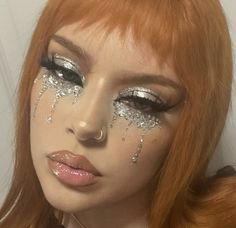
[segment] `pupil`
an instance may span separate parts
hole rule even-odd
[[[139,102],[141,103],[137,102],[136,103],[137,107],[141,108],[142,109],[148,109],[149,111],[150,107],[149,105],[144,103],[145,102]]]
[[[71,80],[75,77],[72,76],[74,75],[70,73],[66,73],[65,76],[66,79]]]

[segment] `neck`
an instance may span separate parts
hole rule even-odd
[[[74,214],[79,221],[87,228],[111,228],[109,227],[118,228],[147,228],[147,215],[146,217],[147,209],[147,192],[139,192],[130,198],[115,202],[111,202],[108,204],[87,210],[78,212]],[[76,219],[70,216],[69,224],[65,227],[70,228],[83,228],[83,226],[80,226]]]

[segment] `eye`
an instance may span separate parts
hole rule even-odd
[[[128,97],[120,99],[120,103],[121,102],[132,108],[134,108],[143,112],[150,114],[152,113],[163,112],[167,110],[168,110],[169,107],[163,103],[162,102],[158,103],[152,101],[148,99],[137,97]]]
[[[71,61],[71,60],[65,58],[58,55],[54,55],[51,60],[50,58],[49,60],[48,56],[43,56],[40,63],[41,66],[46,68],[47,70],[51,72],[56,76],[63,80],[67,81],[80,86],[83,87],[84,79],[84,77],[80,71],[75,66]]]
[[[171,108],[171,107],[166,104],[165,102],[160,99],[158,95],[153,94],[153,92],[151,92],[151,90],[143,88],[132,88],[134,89],[129,89],[121,92],[117,100],[119,102],[120,102],[133,109],[135,109],[147,114],[154,114],[160,112],[164,112]]]

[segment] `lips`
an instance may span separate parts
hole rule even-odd
[[[101,175],[97,169],[92,165],[88,159],[83,156],[79,155],[76,155],[69,151],[64,150],[62,151],[57,151],[50,154],[47,157],[56,162],[58,162],[66,165],[75,169],[80,169],[92,174],[96,176],[101,176]]]

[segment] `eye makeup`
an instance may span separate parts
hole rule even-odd
[[[163,112],[169,109],[170,108],[167,104],[167,102],[163,101],[158,94],[149,89],[141,87],[131,87],[133,88],[128,88],[121,91],[117,100],[121,102],[139,110],[143,112],[151,114],[159,112]]]
[[[120,91],[119,95],[122,96],[127,96],[125,97],[132,96],[130,97],[135,96],[142,98],[145,98],[154,102],[158,103],[162,102],[161,101],[158,95],[151,91],[151,90],[141,87],[133,87],[131,88],[130,88]]]
[[[159,118],[159,113],[164,111],[170,108],[165,102],[161,100],[159,96],[152,91],[148,89],[141,87],[134,87],[121,90],[118,97],[113,103],[114,109],[114,115],[110,127],[112,128],[116,119],[120,118],[124,118],[128,123],[127,127],[126,127],[124,135],[122,137],[122,141],[125,141],[127,133],[131,125],[135,126],[141,130],[141,134],[136,151],[131,160],[133,163],[137,163],[138,159],[143,147],[145,136],[150,129],[157,127],[161,128],[161,122]]]
[[[157,93],[149,89],[143,87],[134,87],[126,88],[121,90],[113,101],[113,118],[110,127],[114,127],[114,121],[121,117],[127,121],[127,125],[124,133],[122,137],[122,141],[125,141],[129,129],[132,125],[141,130],[141,135],[138,143],[136,152],[132,158],[132,162],[136,163],[143,147],[145,135],[146,135],[148,131],[156,127],[161,128],[160,113],[164,112],[171,108]],[[39,103],[46,91],[50,89],[54,91],[54,97],[51,105],[50,112],[47,118],[47,123],[52,123],[54,113],[59,102],[63,97],[70,96],[74,96],[73,104],[77,103],[84,88],[85,78],[81,72],[80,67],[71,60],[64,57],[58,54],[55,54],[50,58],[44,56],[41,60],[41,66],[45,68],[47,71],[40,79],[42,83],[42,86],[35,103],[33,114],[35,116]],[[36,78],[35,83],[36,83],[40,80]]]
[[[61,98],[72,95],[74,96],[74,100],[73,104],[77,102],[78,98],[81,93],[83,89],[83,84],[85,80],[83,76],[82,77],[79,71],[79,68],[70,60],[57,54],[52,57],[52,61],[47,57],[43,57],[41,60],[41,66],[48,70],[46,74],[41,77],[42,83],[42,88],[36,100],[33,113],[33,117],[35,117],[38,105],[43,95],[48,89],[52,89],[56,92],[51,107],[49,116],[47,118],[47,123],[52,123],[53,115],[56,109],[56,106]],[[36,84],[38,80],[36,78],[35,82]]]
[[[51,59],[47,56],[43,56],[40,63],[42,67],[44,67],[48,70],[55,74],[57,76],[66,81],[74,83],[79,85],[83,87],[83,86],[85,82],[85,78],[81,71],[79,66],[71,60],[62,56],[61,56],[58,54],[54,54]]]
[[[137,126],[135,127],[147,129],[149,130],[159,125],[160,122],[158,114],[149,114],[137,109],[133,107],[128,104],[118,100],[119,101],[117,101],[113,103],[114,109],[114,115],[116,115],[118,117],[122,117],[128,121],[129,122],[131,122]]]
[[[63,67],[66,69],[72,70],[73,71],[77,73],[78,74],[80,74],[80,67],[73,62],[71,60],[59,55],[60,54],[57,54],[53,55],[53,60],[56,65]],[[83,78],[84,80],[84,77]]]

